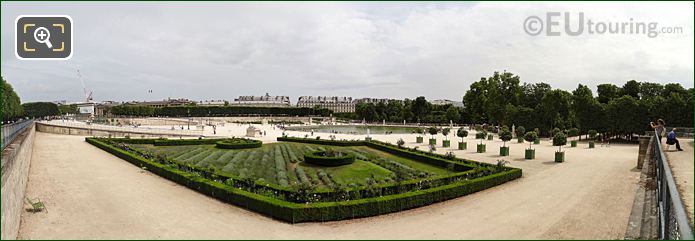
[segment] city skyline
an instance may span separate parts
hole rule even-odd
[[[693,3],[625,4],[603,3],[507,3],[503,6],[495,3],[285,3],[209,3],[216,8],[196,8],[186,3],[87,3],[74,6],[60,3],[24,4],[2,2],[2,75],[18,92],[23,102],[68,100],[81,101],[84,95],[75,71],[80,70],[88,88],[93,91],[95,101],[159,100],[169,98],[188,98],[194,100],[230,99],[240,95],[260,95],[266,92],[289,96],[332,96],[369,97],[403,99],[424,96],[429,100],[442,99],[460,101],[471,83],[499,71],[508,71],[520,76],[523,83],[547,82],[554,88],[573,90],[579,83],[587,85],[595,92],[597,84],[608,83],[619,85],[633,79],[642,82],[679,83],[686,88],[693,88],[693,23],[682,19],[693,19]],[[14,19],[21,14],[68,14],[74,19],[75,49],[73,58],[66,61],[19,61],[12,52]],[[663,26],[683,27],[683,33],[651,38],[639,35],[577,36],[531,36],[524,32],[523,23],[528,16],[542,15],[551,10],[560,12],[583,13],[590,18],[602,21],[654,21]]]

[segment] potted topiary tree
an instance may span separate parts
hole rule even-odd
[[[536,133],[536,138],[533,142],[533,144],[540,144],[540,132],[539,128],[534,128],[534,132]]]
[[[461,138],[461,142],[459,142],[458,147],[459,150],[466,150],[467,148],[467,143],[464,138],[468,136],[468,131],[463,128],[459,128],[456,134],[457,134],[457,136]]]
[[[556,127],[557,128],[553,128],[550,132],[550,137],[551,139],[558,133],[562,131],[560,129]]]
[[[484,130],[482,130],[476,133],[476,139],[480,139],[480,143],[478,144],[477,145],[477,153],[484,153],[486,150],[486,146],[487,145],[483,144],[483,141],[487,135],[486,131]]]
[[[436,145],[436,139],[435,135],[437,135],[439,131],[439,129],[433,126],[433,127],[428,128],[428,132],[431,136],[431,138],[429,140],[429,145]]]
[[[564,153],[561,149],[563,145],[567,144],[567,139],[565,134],[563,132],[559,132],[554,135],[553,140],[553,144],[554,146],[558,146],[559,148],[558,152],[555,152],[555,162],[564,162]]]
[[[590,130],[588,131],[589,139],[589,148],[594,148],[595,146],[594,140],[595,140],[597,135],[597,131],[595,130]]]
[[[524,139],[528,142],[529,142],[529,148],[525,150],[525,159],[534,159],[535,157],[535,149],[532,149],[532,145],[538,138],[538,136],[536,132],[534,131],[529,131],[524,135]]]
[[[499,134],[499,138],[503,141],[503,145],[504,146],[500,147],[500,156],[509,156],[509,148],[510,147],[506,146],[506,142],[511,140],[512,138],[512,133],[505,126]]]
[[[448,135],[450,132],[450,128],[443,128],[442,131],[442,133],[444,137],[444,139],[442,143],[442,147],[450,147],[450,140],[448,139]]]
[[[579,135],[579,130],[576,128],[572,128],[568,130],[568,136],[571,137],[575,137]],[[571,143],[571,147],[576,147],[577,145],[577,141],[578,140],[574,139],[569,143]]]
[[[493,134],[495,129],[491,124],[487,129],[487,133],[490,133],[487,135],[487,139],[489,140],[493,140],[493,137],[494,139],[492,132]]]
[[[522,126],[520,126],[516,128],[516,134],[518,142],[519,143],[523,143],[524,141],[524,137],[523,137],[526,132],[525,128]]]
[[[416,139],[416,143],[423,143],[423,139],[424,139],[422,135],[424,132],[424,130],[420,128],[417,128],[416,131],[417,135]]]

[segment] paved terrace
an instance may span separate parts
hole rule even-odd
[[[684,204],[692,225],[695,218],[694,215],[693,206],[695,202],[694,194],[695,190],[694,181],[695,183],[694,168],[695,165],[694,160],[694,140],[691,138],[680,138],[679,140],[684,151],[676,151],[675,146],[671,146],[669,151],[665,151],[666,146],[664,143],[663,145],[666,155],[680,193]]]
[[[635,169],[638,145],[615,145],[588,150],[584,142],[577,148],[565,148],[567,162],[560,164],[552,163],[554,148],[545,140],[539,145],[534,145],[537,151],[535,160],[523,160],[523,150],[528,144],[511,144],[511,157],[505,158],[513,166],[522,168],[525,176],[509,183],[463,197],[420,208],[382,216],[336,222],[289,224],[277,221],[213,199],[154,175],[84,142],[84,137],[41,133],[37,133],[26,195],[31,198],[40,198],[47,204],[48,212],[23,213],[19,238],[24,239],[321,239],[623,239],[640,173]],[[486,141],[488,153],[474,153],[475,140],[469,139],[469,144],[474,150],[453,151],[460,157],[492,163],[501,158],[496,154],[502,141]],[[408,146],[416,146],[414,134],[394,135],[371,135],[375,139],[394,142],[399,138],[404,138]],[[244,135],[247,125],[227,125],[217,133],[239,136]],[[258,126],[269,134],[261,139],[271,143],[281,132],[269,126]],[[364,136],[338,135],[338,138],[358,139]],[[438,148],[438,152],[443,153],[453,149]],[[298,131],[289,135],[305,135]],[[329,134],[319,134],[325,139]],[[452,138],[452,147],[457,139]]]

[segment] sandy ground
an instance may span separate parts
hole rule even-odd
[[[681,195],[681,197],[688,212],[691,223],[695,220],[693,206],[695,202],[694,194],[695,190],[694,181],[695,181],[694,170],[695,163],[694,162],[694,141],[691,139],[680,139],[681,146],[684,151],[676,151],[675,146],[671,146],[669,150],[665,152]],[[664,143],[664,151],[666,147]]]
[[[49,212],[23,213],[19,237],[23,239],[327,239],[622,239],[626,228],[639,172],[635,169],[638,145],[615,145],[588,150],[586,142],[575,148],[563,148],[566,152],[566,163],[559,164],[553,163],[553,152],[558,149],[545,140],[539,145],[534,145],[537,151],[535,160],[523,160],[523,150],[528,144],[511,144],[511,157],[503,158],[524,171],[523,178],[488,190],[429,206],[387,215],[339,222],[287,224],[212,199],[140,169],[86,143],[84,137],[37,133],[27,192],[28,197],[43,199]],[[501,141],[486,141],[488,153],[475,153],[475,140],[469,139],[469,151],[453,151],[460,157],[495,163]],[[408,146],[415,146],[415,135],[395,135],[371,135],[375,139],[393,142],[403,137]],[[244,135],[246,126],[228,124],[218,129],[218,135]],[[269,126],[261,126],[269,135],[259,138],[269,143],[282,132]],[[360,136],[338,135],[338,138],[356,139]],[[436,151],[441,153],[454,150],[441,148]],[[304,136],[299,132],[287,132],[291,135]],[[452,146],[456,146],[456,139],[452,134]],[[319,134],[325,139],[329,134]]]

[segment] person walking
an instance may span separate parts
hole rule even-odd
[[[651,129],[652,128],[656,130],[657,137],[660,143],[662,137],[665,133],[665,123],[663,119],[658,119],[656,123],[652,122],[650,122]]]
[[[676,145],[676,149],[679,151],[683,151],[683,149],[681,149],[681,147],[678,139],[677,139],[675,131],[676,131],[676,128],[673,128],[667,135],[667,139],[666,144],[669,145]]]

